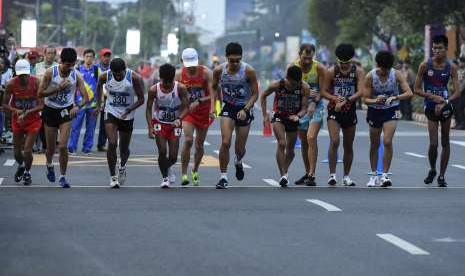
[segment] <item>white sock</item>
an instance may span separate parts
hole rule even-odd
[[[228,180],[228,176],[227,175],[229,174],[225,173],[221,173],[220,176],[222,179]]]
[[[344,174],[343,179],[349,178],[349,175],[345,175]]]
[[[382,176],[383,177],[385,178],[388,177],[388,173],[383,173]]]

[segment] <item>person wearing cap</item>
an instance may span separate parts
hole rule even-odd
[[[349,178],[349,174],[351,169],[353,158],[353,145],[357,123],[356,102],[364,94],[364,74],[361,68],[359,68],[351,61],[355,54],[355,48],[350,44],[341,44],[336,47],[335,53],[338,60],[338,63],[326,70],[323,86],[320,92],[323,97],[329,100],[327,108],[328,114],[327,121],[330,140],[329,152],[328,154],[330,175],[328,183],[331,187],[337,184],[336,171],[337,154],[340,141],[340,132],[342,128],[344,153],[343,160],[343,168],[344,172],[342,182],[343,186],[354,186],[357,184]]]
[[[41,127],[41,118],[39,114],[44,105],[43,100],[38,97],[39,79],[30,74],[31,69],[28,60],[22,59],[17,61],[15,65],[16,77],[12,78],[6,86],[5,95],[3,103],[4,109],[12,113],[12,123],[14,150],[14,156],[18,166],[14,178],[15,182],[19,182],[23,180],[24,185],[30,185],[32,182],[30,171],[33,159],[32,149],[38,133]]]
[[[46,154],[46,165],[47,169],[46,176],[50,182],[55,182],[55,173],[53,165],[53,157],[55,153],[56,139],[59,129],[59,154],[60,172],[59,183],[62,188],[67,188],[71,187],[65,177],[68,163],[68,151],[67,147],[71,128],[71,121],[76,115],[78,111],[86,106],[89,100],[85,87],[85,83],[79,71],[74,68],[77,58],[77,54],[74,48],[63,48],[60,54],[61,63],[46,70],[39,87],[39,97],[44,98],[44,108],[42,112],[42,117],[44,121],[47,147]],[[83,101],[79,103],[75,101],[75,96],[77,87],[83,95]]]
[[[36,51],[33,50],[27,53],[27,59],[29,62],[31,67],[31,71],[30,74],[32,75],[36,75],[36,64],[39,58],[39,53]]]
[[[182,53],[182,57],[183,67],[176,73],[176,80],[186,86],[189,100],[189,113],[183,118],[182,127],[184,134],[184,142],[181,153],[181,162],[182,180],[181,184],[184,186],[189,184],[187,173],[190,157],[191,145],[195,144],[194,162],[191,175],[193,185],[199,185],[200,179],[198,170],[204,153],[204,143],[208,129],[213,120],[209,117],[210,108],[213,103],[210,95],[212,79],[212,72],[205,66],[199,65],[198,54],[196,50],[192,48],[185,48]],[[195,133],[195,142],[194,139],[194,131]]]
[[[109,48],[104,48],[99,51],[99,58],[100,60],[98,64],[97,64],[99,68],[100,72],[105,72],[110,69],[110,64],[112,52]],[[106,147],[107,137],[105,130],[105,119],[102,115],[100,118],[99,125],[99,130],[97,146],[98,151],[106,151]],[[104,99],[103,103],[105,103],[106,95],[107,97],[105,87],[103,87],[103,95]],[[104,108],[104,106],[101,107]]]

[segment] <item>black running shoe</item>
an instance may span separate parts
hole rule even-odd
[[[429,170],[427,177],[424,179],[424,183],[427,184],[431,184],[433,181],[436,175],[437,174],[435,170]]]
[[[32,184],[32,180],[31,175],[29,172],[25,172],[23,175],[23,184],[26,186],[28,186]]]
[[[226,179],[223,178],[222,177],[216,185],[216,189],[227,189],[228,187],[228,183]]]
[[[237,179],[238,180],[240,181],[244,179],[244,172],[242,162],[235,164],[236,172],[235,174]]]
[[[439,176],[437,180],[438,186],[439,187],[447,187],[447,184],[445,180],[444,176]]]
[[[306,173],[305,175],[301,177],[301,178],[294,182],[295,185],[305,185],[305,181],[308,177],[308,176]]]
[[[25,169],[25,167],[23,166],[18,166],[17,170],[14,176],[15,183],[16,182],[20,182],[23,178],[24,173]]]
[[[282,177],[279,182],[279,184],[282,188],[286,188],[288,185],[288,179],[284,177]]]
[[[307,176],[307,178],[305,180],[304,184],[307,186],[316,186],[315,176],[311,175],[313,176]]]

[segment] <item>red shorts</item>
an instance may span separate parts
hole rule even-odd
[[[42,120],[39,118],[27,118],[27,116],[22,125],[19,124],[16,118],[12,118],[12,130],[14,134],[19,134],[23,133],[28,134],[34,134],[39,132],[41,128],[42,124]]]
[[[205,110],[207,111],[196,112],[192,112],[185,116],[183,120],[184,121],[191,123],[196,128],[204,130],[208,129],[209,127],[213,122],[213,121],[209,116],[209,110]]]
[[[181,127],[175,128],[174,125],[161,122],[155,119],[152,119],[152,124],[154,127],[154,134],[157,135],[163,136],[165,138],[170,140],[175,139],[179,139],[182,133],[182,129]]]

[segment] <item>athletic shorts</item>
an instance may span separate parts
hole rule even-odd
[[[299,125],[299,122],[295,122],[290,120],[285,117],[274,114],[273,115],[271,119],[271,123],[280,123],[284,125],[286,133],[287,132],[296,132]]]
[[[64,108],[60,108],[58,109],[49,107],[45,105],[42,112],[42,118],[46,126],[55,128],[59,128],[59,126],[72,120],[70,116],[70,112],[73,107],[72,105]]]
[[[451,103],[449,103],[444,106],[444,107],[441,114],[438,117],[435,113],[435,112],[434,108],[425,108],[424,110],[425,116],[428,118],[426,119],[436,122],[442,121],[440,122],[446,121],[451,118],[454,113],[454,111],[453,107]]]
[[[254,118],[253,113],[252,111],[246,112],[246,116],[245,120],[241,120],[237,119],[237,114],[241,109],[242,111],[243,106],[238,107],[227,104],[225,104],[220,114],[220,116],[230,118],[235,121],[236,125],[241,126],[249,126],[253,120]]]
[[[307,131],[310,123],[323,123],[324,111],[324,105],[322,101],[319,101],[317,105],[315,111],[312,115],[307,114],[302,117],[299,121],[299,124],[298,129],[300,130]]]
[[[209,110],[204,110],[206,111],[198,112],[192,112],[188,114],[184,117],[183,121],[191,123],[194,127],[200,129],[205,130],[209,128],[209,127],[213,122],[209,115]]]
[[[125,120],[118,118],[110,113],[106,112],[105,111],[104,118],[105,118],[104,123],[107,124],[112,124],[117,126],[117,131],[124,132],[128,133],[133,131],[133,127],[134,119],[129,120]]]
[[[154,127],[154,133],[155,135],[159,135],[169,140],[179,139],[182,134],[182,127],[174,127],[174,125],[161,122],[156,119],[152,119],[152,124]]]
[[[400,112],[398,108],[399,107],[393,107],[385,109],[381,109],[371,108],[369,107],[367,111],[367,115],[366,120],[370,127],[376,128],[380,128],[384,125],[383,124],[389,121],[396,120],[400,119]]]
[[[355,104],[354,104],[348,112],[337,112],[332,109],[328,111],[328,115],[327,120],[334,120],[339,123],[340,127],[342,128],[346,128],[351,127],[357,124],[358,123]]]
[[[29,134],[34,134],[39,132],[41,128],[42,124],[42,119],[36,117],[34,118],[28,119],[27,116],[25,120],[24,120],[23,124],[19,124],[16,118],[12,118],[11,123],[12,128],[12,132],[15,134],[22,134],[20,133]]]

